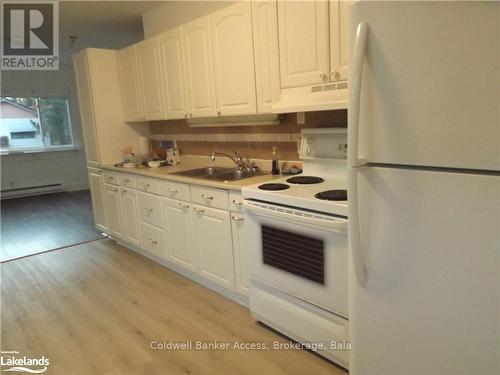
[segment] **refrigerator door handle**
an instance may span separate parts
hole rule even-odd
[[[353,58],[351,65],[351,76],[349,79],[351,85],[348,116],[348,153],[347,162],[349,167],[353,167],[365,164],[365,161],[358,158],[359,121],[362,77],[363,69],[363,64],[368,32],[368,25],[365,21],[358,23],[354,45]]]
[[[364,288],[367,284],[367,277],[365,264],[363,254],[361,247],[359,223],[358,194],[358,173],[362,171],[365,167],[363,166],[358,166],[360,167],[348,168],[348,187],[349,195],[348,218],[349,218],[348,233],[352,262],[357,280],[359,285]]]

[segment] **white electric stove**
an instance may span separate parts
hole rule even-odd
[[[344,367],[348,368],[348,294],[347,267],[348,252],[347,229],[346,154],[347,133],[345,129],[303,129],[302,134],[300,156],[303,163],[303,173],[295,176],[286,177],[264,184],[257,184],[242,188],[244,198],[246,247],[250,286],[249,300],[251,313],[255,318]]]

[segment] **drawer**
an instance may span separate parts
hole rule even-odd
[[[147,178],[136,178],[136,188],[139,190],[154,194],[159,194],[159,184],[158,180]]]
[[[141,221],[158,227],[163,228],[163,223],[161,209],[161,198],[158,196],[142,193],[139,192],[137,195],[139,211],[139,216]]]
[[[120,178],[118,174],[111,173],[107,172],[106,172],[104,173],[103,174],[104,178],[104,182],[107,184],[116,185],[120,185]]]
[[[229,206],[228,192],[226,190],[216,189],[204,187],[193,185],[191,185],[190,190],[191,201],[195,203],[212,207],[228,210]]]
[[[160,195],[167,197],[186,201],[190,201],[190,192],[188,184],[170,181],[159,181],[159,187]]]
[[[239,193],[234,192],[230,192],[229,194],[229,198],[230,210],[236,212],[243,213],[243,196]]]
[[[162,258],[166,259],[168,254],[164,237],[164,231],[158,228],[145,223],[141,223],[142,248],[146,251]]]
[[[119,179],[120,185],[124,187],[127,187],[132,189],[136,189],[136,178],[130,175],[121,175]]]

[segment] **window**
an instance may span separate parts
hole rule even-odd
[[[72,148],[74,144],[67,99],[61,98],[19,97],[0,97],[0,149],[2,152],[17,151],[29,151],[52,150],[64,148]]]

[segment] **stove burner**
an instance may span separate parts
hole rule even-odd
[[[257,187],[261,190],[274,191],[285,190],[289,188],[290,186],[286,184],[280,183],[267,183]]]
[[[286,182],[296,184],[314,184],[324,182],[324,179],[320,177],[310,176],[296,176],[290,178],[286,180]]]
[[[346,201],[347,199],[347,190],[327,190],[329,191],[325,191],[315,194],[315,197],[319,199],[333,201]]]

